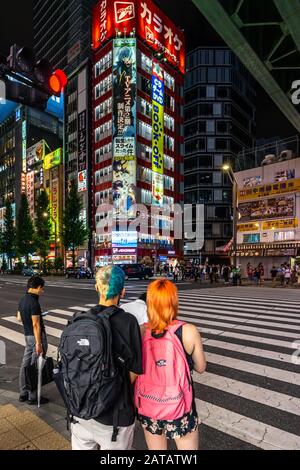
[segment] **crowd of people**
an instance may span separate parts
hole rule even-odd
[[[141,424],[149,450],[167,450],[167,441],[174,438],[178,450],[198,450],[199,428],[200,423],[197,414],[192,376],[193,372],[203,373],[207,367],[200,334],[196,326],[177,320],[179,303],[177,287],[171,280],[160,278],[150,283],[146,292],[138,299],[120,306],[120,301],[125,295],[125,275],[123,270],[116,266],[107,266],[98,270],[96,277],[96,290],[99,295],[99,304],[87,312],[78,312],[63,331],[59,347],[60,361],[55,372],[55,381],[67,408],[71,424],[72,450],[131,450],[136,420]],[[20,402],[37,405],[36,390],[28,391],[26,383],[26,368],[37,361],[37,357],[47,353],[47,339],[39,299],[45,288],[45,281],[39,277],[33,277],[28,280],[27,292],[19,303],[18,318],[23,323],[26,346],[20,372]],[[49,401],[45,398],[41,398],[41,405]]]
[[[239,265],[236,269],[233,265],[207,264],[203,265],[196,265],[192,264],[182,265],[177,264],[175,267],[166,264],[159,267],[158,272],[160,276],[173,277],[174,282],[187,280],[198,282],[209,281],[210,284],[218,283],[222,278],[226,285],[232,284],[233,285],[241,284],[241,269]]]
[[[300,268],[296,263],[293,267],[287,262],[276,267],[275,264],[270,271],[270,273],[266,273],[268,278],[272,280],[272,286],[275,287],[279,285],[283,287],[294,284],[298,281],[298,277],[300,274]],[[264,267],[261,262],[255,267],[248,263],[246,268],[248,280],[256,285],[263,285],[265,278],[265,271]]]

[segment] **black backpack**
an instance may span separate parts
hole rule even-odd
[[[58,352],[60,359],[54,378],[57,386],[64,400],[69,416],[76,417],[86,420],[97,418],[103,413],[117,406],[123,382],[122,368],[120,367],[124,361],[121,357],[115,357],[112,348],[112,337],[110,321],[110,317],[119,310],[114,307],[109,307],[101,312],[96,307],[88,312],[82,313],[76,313],[62,333]],[[113,440],[116,440],[118,423],[114,422]],[[118,411],[114,412],[114,416],[118,416]]]

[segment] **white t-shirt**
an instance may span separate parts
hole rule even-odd
[[[121,307],[123,310],[133,315],[137,320],[139,324],[140,325],[144,325],[143,324],[148,322],[147,310],[147,306],[145,302],[144,301],[140,299],[136,299],[135,301],[127,303],[122,304]]]

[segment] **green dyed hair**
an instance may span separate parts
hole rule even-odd
[[[119,267],[109,265],[111,266],[106,266],[100,269],[99,270],[96,275],[96,282],[101,296],[103,295],[106,300],[112,299],[121,293],[124,287],[125,281],[125,275],[123,270]]]

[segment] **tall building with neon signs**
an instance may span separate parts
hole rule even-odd
[[[184,187],[183,182],[183,89],[185,66],[185,46],[183,32],[150,0],[119,1],[102,0],[94,7],[92,37],[93,63],[92,106],[93,110],[92,163],[92,198],[94,233],[94,257],[96,266],[112,262],[122,264],[141,262],[145,257],[168,262],[183,257],[183,241],[174,239],[174,213],[159,215],[159,210],[166,206],[171,208],[173,204],[183,204]],[[122,219],[134,219],[137,215],[134,209],[136,204],[157,208],[157,216],[151,217],[149,209],[146,222],[136,230],[127,231]],[[98,228],[106,218],[118,219],[118,224],[104,233]]]

